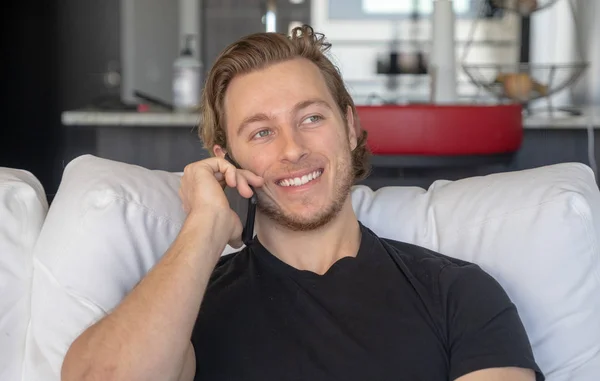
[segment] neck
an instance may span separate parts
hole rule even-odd
[[[317,229],[309,231],[292,231],[275,223],[263,215],[257,215],[258,235],[260,241],[268,251],[287,264],[299,270],[307,270],[322,275],[339,259],[348,256],[356,256],[359,248],[361,235],[359,224],[351,204],[351,197],[348,197],[342,209],[334,219],[325,225]]]

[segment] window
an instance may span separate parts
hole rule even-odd
[[[392,15],[402,15],[406,16],[417,10],[419,14],[423,15],[430,14],[433,9],[433,0],[407,0],[401,1],[379,0],[362,0],[362,12],[369,14]],[[454,9],[457,14],[464,14],[469,12],[471,5],[471,0],[453,0]]]
[[[433,9],[433,0],[328,0],[328,19],[353,20],[382,19],[403,19],[410,18],[415,9],[421,17],[428,17],[431,13]],[[479,15],[486,14],[489,18],[489,13],[492,12],[489,0],[453,0],[454,9],[458,18],[473,18]],[[493,9],[493,17],[501,17],[502,13],[499,9]]]

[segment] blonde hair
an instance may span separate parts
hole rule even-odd
[[[217,58],[207,77],[202,97],[200,111],[203,118],[198,132],[205,148],[213,155],[212,148],[216,145],[227,148],[227,139],[224,106],[224,98],[228,85],[235,76],[264,68],[273,64],[296,58],[305,58],[314,63],[320,70],[343,118],[347,117],[346,112],[348,105],[352,110],[355,127],[358,134],[357,145],[352,152],[352,160],[354,179],[359,180],[366,178],[370,170],[369,153],[367,146],[367,132],[360,128],[360,123],[354,103],[345,86],[342,78],[338,70],[325,55],[332,45],[325,41],[325,36],[319,33],[315,33],[310,26],[304,25],[293,29],[289,37],[276,33],[258,33],[247,36],[228,46]]]

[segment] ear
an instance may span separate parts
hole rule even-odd
[[[349,145],[352,152],[357,146],[357,134],[355,126],[354,115],[351,106],[347,106],[346,114],[347,130],[348,128],[347,134],[349,141]]]
[[[227,151],[225,149],[218,145],[214,145],[213,148],[213,154],[218,157],[223,158],[224,158],[225,155]]]

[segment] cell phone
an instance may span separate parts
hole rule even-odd
[[[257,198],[255,190],[250,184],[249,186],[254,194],[248,199],[247,214],[242,234],[242,239],[243,243],[247,246],[252,242],[254,236],[255,214],[256,214]],[[238,169],[242,169],[240,165],[227,153],[224,158]]]

